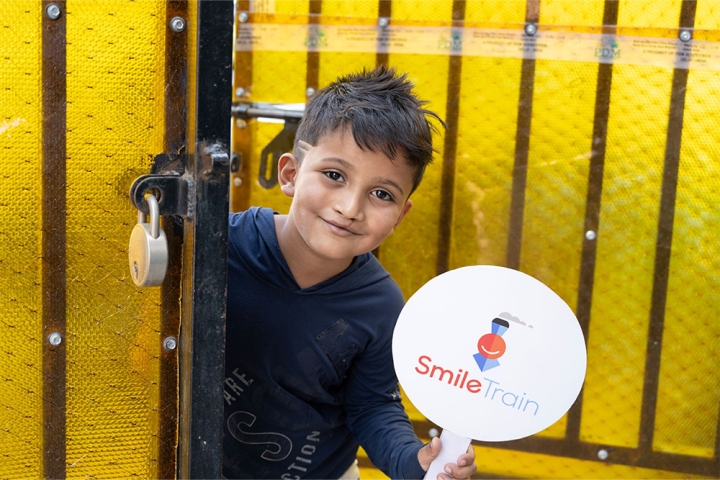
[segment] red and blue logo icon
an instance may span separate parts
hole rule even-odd
[[[483,372],[496,367],[500,365],[500,361],[496,360],[506,352],[506,344],[502,336],[509,329],[509,322],[501,318],[494,318],[491,324],[491,332],[482,336],[477,342],[478,353],[474,354],[473,356],[481,371]]]

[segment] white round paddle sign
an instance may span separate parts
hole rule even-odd
[[[519,271],[495,266],[471,266],[449,271],[429,281],[410,298],[398,319],[393,340],[393,356],[397,376],[410,401],[432,422],[459,435],[482,441],[507,441],[532,435],[552,425],[566,413],[579,394],[586,372],[586,348],[581,328],[573,312],[561,298],[541,282]]]

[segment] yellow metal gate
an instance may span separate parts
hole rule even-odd
[[[200,471],[220,473],[225,278],[223,273],[228,196],[228,155],[218,145],[229,143],[233,9],[231,3],[170,0],[14,0],[0,2],[0,303],[0,478],[174,478],[176,474],[198,478]],[[191,178],[194,188],[182,198],[154,185],[151,189],[158,197],[172,260],[163,287],[137,289],[128,269],[128,242],[140,208],[147,212],[143,188],[131,204],[130,190],[136,178],[152,173],[167,179]],[[196,278],[207,276],[197,258],[214,273],[199,293]],[[210,23],[223,24],[213,43],[204,35]],[[220,245],[214,245],[195,229],[210,231]],[[212,54],[214,45],[225,46],[225,60]],[[208,75],[220,94],[209,98]],[[197,375],[190,375],[203,361],[212,364]],[[211,250],[213,257],[204,259],[197,252]],[[200,342],[193,333],[193,325],[203,333]],[[216,301],[207,294],[222,292]],[[204,109],[215,110],[209,120]],[[219,135],[212,119],[221,123]]]

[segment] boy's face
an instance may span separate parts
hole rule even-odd
[[[286,154],[280,159],[279,176],[282,191],[293,199],[288,217],[287,225],[300,237],[301,250],[326,260],[347,261],[358,255],[371,251],[380,245],[385,238],[390,235],[413,205],[408,199],[412,186],[415,170],[408,163],[404,154],[399,154],[393,162],[382,153],[359,149],[350,132],[339,130],[325,136],[314,147],[300,141],[298,148],[304,149],[304,156],[300,164],[294,155]]]

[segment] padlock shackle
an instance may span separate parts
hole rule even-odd
[[[153,194],[149,194],[146,198],[149,207],[150,215],[150,230],[151,236],[155,239],[159,238],[160,232],[159,211],[159,207],[158,202],[156,198]]]

